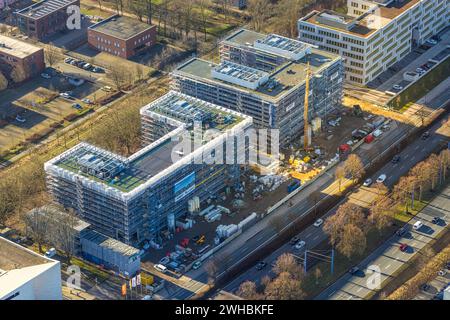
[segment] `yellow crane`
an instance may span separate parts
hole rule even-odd
[[[310,67],[309,62],[308,60],[306,71],[306,81],[305,88],[304,109],[304,149],[307,150],[309,149],[309,126],[308,117],[309,89],[310,71]]]

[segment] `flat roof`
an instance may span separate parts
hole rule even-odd
[[[405,0],[401,2],[393,1],[383,1],[372,1],[376,6],[365,13],[358,17],[353,17],[336,12],[331,10],[313,11],[301,19],[301,20],[327,28],[359,37],[368,37],[376,31],[386,26],[394,19],[421,1],[422,0]],[[347,24],[354,23],[349,29],[341,28],[322,23],[317,21],[317,17],[327,18],[334,19],[343,19],[342,23]]]
[[[22,59],[27,57],[30,55],[43,50],[43,49],[38,47],[19,40],[2,35],[0,35],[0,51],[8,55],[17,57]]]
[[[107,236],[96,231],[91,229],[83,235],[82,240],[86,240],[96,244],[101,247],[111,250],[125,256],[131,257],[139,254],[139,250],[133,247],[122,242]]]
[[[306,74],[307,62],[309,62],[312,74],[316,73],[331,63],[339,59],[338,55],[313,48],[310,54],[297,61],[290,61],[285,63],[276,69],[270,74],[269,79],[265,84],[261,85],[255,90],[250,89],[228,82],[214,78],[211,74],[211,70],[217,65],[209,61],[194,58],[179,66],[174,70],[174,74],[179,74],[184,76],[222,85],[228,86],[255,94],[266,100],[274,101],[280,98],[291,89],[303,84],[306,80]]]
[[[53,263],[54,261],[49,259],[34,252],[30,250],[4,238],[0,236],[0,269],[4,271],[9,271],[15,269],[19,269],[27,267],[32,266],[48,263]]]
[[[242,46],[246,45],[250,45],[253,46],[254,42],[258,40],[264,39],[267,36],[261,33],[246,29],[240,29],[227,37],[223,40],[226,41],[231,42]]]
[[[34,19],[38,19],[50,14],[67,6],[79,2],[79,0],[43,0],[43,1],[36,3],[17,12],[17,14],[21,14]]]
[[[100,183],[107,187],[113,188],[121,192],[130,192],[148,181],[173,165],[179,162],[180,156],[172,157],[178,152],[183,152],[182,148],[184,136],[182,134],[184,129],[193,130],[188,126],[184,127],[180,126],[158,140],[140,150],[128,158],[124,158],[86,143],[81,143],[51,161],[53,165]],[[192,124],[196,119],[188,115],[203,114],[202,120],[207,121],[208,127],[224,132],[238,124],[246,117],[238,113],[195,98],[174,91],[170,92],[141,109],[141,114],[153,116],[154,114],[183,123]],[[94,155],[99,162],[107,163],[114,156],[121,160],[125,165],[111,175],[107,176],[101,176],[90,170],[85,170],[79,160],[87,155]],[[188,154],[184,154],[180,157],[184,159]],[[189,109],[188,113],[180,109]],[[203,143],[209,142],[205,140]]]
[[[135,36],[151,28],[156,27],[153,25],[149,25],[143,22],[124,16],[114,15],[106,19],[89,27],[89,29],[117,38],[121,39],[126,40]]]

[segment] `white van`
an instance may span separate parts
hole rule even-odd
[[[50,258],[56,255],[56,249],[54,248],[50,248],[47,252],[46,250],[45,256],[49,258]]]
[[[167,271],[167,267],[161,264],[156,264],[155,266],[154,264],[154,268],[159,271],[163,273],[165,273]]]
[[[413,228],[415,230],[416,230],[420,229],[423,225],[424,224],[420,221],[418,221],[414,223]]]

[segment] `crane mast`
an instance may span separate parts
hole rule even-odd
[[[310,67],[309,62],[307,63],[306,76],[305,92],[304,105],[304,116],[303,114],[304,122],[304,149],[308,151],[309,145],[309,130],[308,113],[309,93],[309,89],[310,71]]]

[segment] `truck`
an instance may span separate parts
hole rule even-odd
[[[287,192],[290,193],[300,187],[301,183],[301,181],[296,179],[294,179],[287,187]]]

